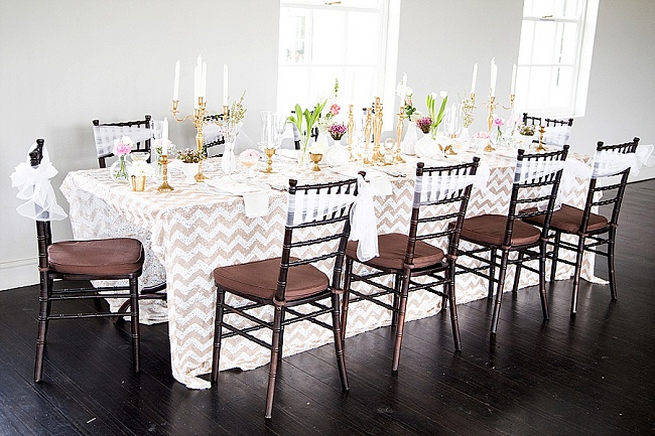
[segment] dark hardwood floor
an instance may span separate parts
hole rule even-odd
[[[646,434],[655,431],[655,296],[653,292],[655,229],[651,227],[655,201],[655,180],[630,185],[625,199],[617,248],[619,301],[611,304],[607,287],[582,282],[577,318],[569,318],[570,281],[558,282],[550,296],[550,322],[543,323],[536,289],[522,289],[514,299],[508,293],[503,304],[497,342],[492,346],[487,339],[492,307],[486,299],[459,306],[464,352],[455,355],[447,313],[407,324],[399,376],[390,375],[392,335],[388,327],[347,339],[346,352],[352,391],[341,395],[332,345],[283,359],[272,422],[265,422],[263,414],[268,366],[247,372],[231,371],[220,373],[220,384],[209,391],[192,391],[173,381],[169,363],[166,325],[142,327],[142,374],[133,375],[130,356],[129,323],[119,329],[107,320],[54,321],[50,327],[43,384],[32,383],[37,311],[37,287],[0,292],[0,434],[251,434],[360,434]],[[600,264],[597,274],[606,278],[606,265]]]

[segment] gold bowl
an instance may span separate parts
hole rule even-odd
[[[314,165],[312,169],[312,171],[321,171],[318,165],[318,163],[322,160],[323,156],[323,154],[319,154],[311,153],[310,151],[310,158]]]

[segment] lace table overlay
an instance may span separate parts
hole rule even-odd
[[[132,237],[140,240],[146,249],[146,261],[140,284],[147,286],[167,281],[168,302],[142,300],[141,323],[169,321],[172,372],[175,378],[190,388],[209,388],[209,383],[198,376],[210,373],[214,325],[216,292],[211,272],[217,267],[281,256],[288,194],[280,190],[297,172],[295,164],[278,161],[273,166],[279,173],[267,176],[259,173],[258,180],[271,185],[268,217],[246,218],[243,198],[222,193],[206,184],[185,185],[183,174],[170,170],[170,184],[176,189],[171,193],[158,194],[154,182],[149,182],[145,192],[132,192],[128,185],[114,182],[106,169],[84,170],[68,173],[61,188],[70,205],[70,217],[75,238]],[[415,159],[406,164],[367,170],[370,177],[389,179],[392,194],[374,197],[379,233],[407,232],[413,199]],[[507,214],[516,160],[493,154],[482,159],[491,168],[487,186],[484,190],[473,189],[467,217],[486,213]],[[269,363],[270,352],[239,336],[223,340],[220,369],[235,368],[250,369]],[[287,356],[331,342],[333,333],[304,320],[286,327],[283,354]],[[364,301],[350,304],[347,331],[348,336],[391,324],[390,312],[376,305]],[[434,315],[440,310],[441,298],[424,291],[410,293],[407,309],[407,321]],[[458,275],[456,293],[459,304],[487,296],[487,283],[472,274]],[[562,202],[582,208],[589,181],[578,178]],[[347,177],[325,167],[321,172],[297,177],[303,184]],[[219,159],[209,159],[203,165],[203,171],[210,178],[223,178]],[[470,159],[465,153],[446,160],[426,162],[426,166],[447,165]],[[593,281],[593,256],[585,256],[582,276]],[[523,269],[520,287],[537,284],[537,275]],[[570,278],[573,268],[560,263],[556,279]],[[247,320],[226,315],[226,321],[236,325],[249,325]],[[296,255],[316,256],[319,246],[310,246]],[[512,288],[514,268],[509,267],[505,292]],[[272,320],[272,308],[259,308],[260,315]],[[322,237],[327,230],[310,228],[311,237]],[[258,337],[270,342],[270,331],[263,329]],[[228,303],[239,305],[238,298],[228,294]],[[330,275],[331,264],[316,265]],[[590,158],[578,156],[579,160],[589,165]],[[569,259],[574,260],[574,254],[563,251]],[[331,324],[329,313],[323,321]],[[359,281],[359,291],[367,291]],[[474,263],[464,258],[461,262]]]

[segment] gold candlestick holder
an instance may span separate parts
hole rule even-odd
[[[364,152],[363,163],[370,166],[373,162],[368,158],[369,143],[371,139],[372,121],[372,113],[370,108],[366,108],[366,115],[364,131]]]
[[[205,152],[204,145],[203,127],[205,122],[206,102],[203,97],[198,97],[198,105],[194,109],[193,114],[182,117],[178,117],[179,111],[178,107],[179,103],[179,100],[173,100],[172,105],[172,111],[173,117],[176,121],[181,122],[191,119],[196,129],[196,138],[197,151],[203,153]],[[198,172],[195,176],[195,181],[202,182],[208,178],[202,173],[202,160],[198,167]]]
[[[515,98],[515,94],[510,94],[510,101],[509,99],[510,105],[507,107],[502,105],[503,109],[511,111],[512,110],[513,110]]]
[[[169,192],[175,189],[169,185],[167,171],[168,159],[167,155],[162,155],[160,161],[162,165],[162,183],[157,189],[158,192]]]
[[[402,138],[404,127],[404,115],[403,106],[401,105],[399,109],[398,118],[398,122],[396,128],[396,143],[395,148],[396,148],[394,156],[394,162],[399,163],[403,163],[407,162],[401,157],[401,146]]]
[[[353,111],[353,104],[349,104],[349,109],[347,129],[348,134],[347,141],[348,147],[347,147],[349,155],[349,160],[352,161],[353,159],[352,149],[353,139],[353,135],[355,127]]]
[[[535,151],[540,152],[544,152],[548,150],[543,146],[543,139],[545,131],[545,128],[542,124],[540,127],[539,133],[540,132],[538,145],[535,149]]]
[[[489,140],[484,150],[486,152],[490,152],[495,151],[491,144],[491,139],[494,117],[494,113],[496,106],[495,100],[495,96],[490,94],[488,106],[489,110],[488,115],[488,122]]]
[[[375,97],[374,109],[373,132],[374,140],[372,162],[375,163],[384,163],[384,157],[380,151],[380,143],[382,130],[383,118],[383,111],[382,105],[380,101],[380,97]]]
[[[265,170],[262,170],[262,172],[267,173],[269,174],[273,172],[272,165],[272,159],[276,152],[276,148],[264,148],[264,151],[267,157],[267,166]]]

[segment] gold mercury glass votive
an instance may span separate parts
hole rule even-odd
[[[143,192],[145,189],[146,176],[133,176],[135,175],[131,176],[131,181],[132,191],[139,192]]]
[[[319,154],[311,153],[310,151],[310,157],[314,165],[312,169],[312,171],[321,171],[319,165],[318,167],[318,163],[322,160],[323,154]]]

